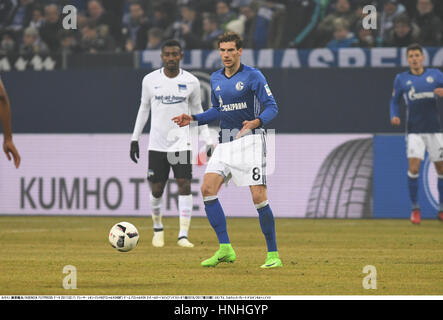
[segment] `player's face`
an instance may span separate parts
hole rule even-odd
[[[242,48],[238,49],[237,50],[235,42],[221,42],[219,46],[219,51],[223,65],[228,68],[232,67],[237,64],[239,63],[242,52]]]
[[[410,50],[407,54],[407,60],[409,65],[411,69],[420,69],[423,67],[424,55],[419,51],[421,50]]]
[[[182,59],[182,53],[179,47],[175,46],[167,46],[163,48],[161,55],[164,67],[169,70],[176,70],[178,69],[180,64],[180,60]]]

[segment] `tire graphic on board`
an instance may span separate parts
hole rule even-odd
[[[367,138],[365,139],[356,139],[348,141],[335,148],[327,157],[323,162],[318,172],[310,193],[306,214],[306,218],[371,218],[373,210],[373,138]]]

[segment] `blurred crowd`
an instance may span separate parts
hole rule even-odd
[[[244,37],[244,48],[312,48],[327,47],[331,48],[354,47],[401,47],[417,42],[424,46],[442,46],[443,21],[443,0],[228,0],[57,0],[0,0],[0,54],[59,53],[131,52],[135,50],[159,49],[163,40],[173,38],[179,40],[185,49],[215,49],[217,37],[225,31],[236,31]],[[73,5],[77,10],[77,29],[64,30],[62,22],[66,15],[61,11],[65,5]],[[377,7],[377,29],[364,29],[362,22],[366,15],[363,9],[368,3]]]

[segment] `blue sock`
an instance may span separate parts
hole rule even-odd
[[[440,177],[440,175],[438,179],[438,183],[439,201],[439,211],[443,211],[443,177]]]
[[[418,201],[418,174],[416,175],[412,175],[412,174],[408,172],[408,185],[411,203],[412,205],[412,209],[417,209],[419,208]]]
[[[261,228],[266,240],[268,251],[269,252],[277,251],[277,246],[276,242],[275,229],[274,217],[271,209],[268,203],[266,205],[257,209],[259,215],[259,219]]]
[[[227,228],[225,216],[222,208],[217,197],[209,200],[204,200],[206,215],[218,238],[219,243],[222,244],[230,243],[229,237],[227,232]],[[211,196],[207,198],[212,198]]]

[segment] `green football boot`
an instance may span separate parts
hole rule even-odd
[[[267,254],[267,258],[265,262],[266,263],[262,265],[261,268],[268,268],[283,267],[282,261],[281,260],[277,251],[273,252],[268,252]]]
[[[236,259],[236,255],[234,250],[231,245],[232,244],[220,244],[220,247],[211,258],[205,260],[200,264],[204,267],[215,267],[221,262],[233,263]]]

